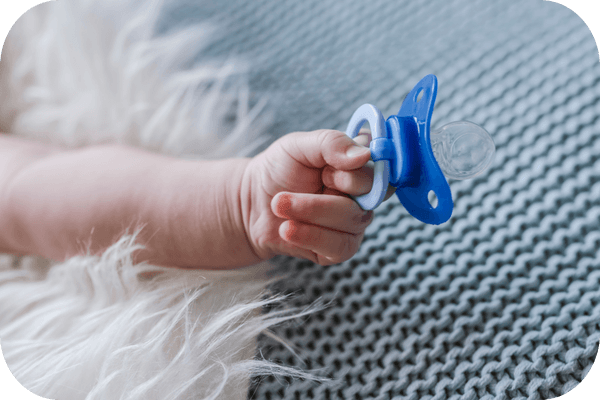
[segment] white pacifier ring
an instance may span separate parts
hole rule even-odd
[[[365,122],[369,122],[371,129],[372,140],[379,138],[387,138],[387,132],[384,118],[381,112],[374,106],[370,104],[364,104],[356,110],[352,116],[347,129],[346,135],[353,139],[357,136],[362,126]],[[390,171],[389,160],[380,160],[375,162],[373,187],[368,194],[354,197],[363,210],[372,210],[378,207],[384,200],[389,185]]]

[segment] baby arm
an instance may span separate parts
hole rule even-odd
[[[34,142],[0,135],[0,160],[4,160],[0,181],[2,197],[0,203],[0,249],[12,253],[37,254],[57,260],[88,252],[95,254],[107,248],[127,231],[132,232],[139,226],[143,227],[136,240],[146,247],[135,254],[136,261],[147,261],[158,265],[188,267],[235,267],[259,261],[248,244],[242,227],[239,203],[239,186],[248,159],[234,159],[218,161],[202,161],[177,159],[119,145],[103,145],[71,150],[44,146]]]
[[[143,226],[137,239],[146,248],[134,254],[136,261],[147,261],[158,265],[201,268],[234,268],[252,264],[279,254],[299,256],[324,264],[342,261],[353,255],[371,218],[371,213],[364,213],[355,202],[340,193],[367,192],[372,179],[364,165],[369,158],[368,149],[356,146],[340,132],[320,131],[287,135],[253,159],[232,159],[216,161],[183,160],[116,145],[105,145],[73,150],[67,150],[0,135],[0,158],[3,162],[0,178],[0,249],[12,253],[36,254],[59,260],[85,252],[96,253],[105,249],[127,230]],[[350,147],[359,151],[352,158],[345,155]]]

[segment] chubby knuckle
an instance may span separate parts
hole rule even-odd
[[[301,132],[295,132],[285,135],[284,135],[278,139],[270,146],[271,148],[276,147],[284,147],[284,148],[288,146],[292,143],[295,143],[302,134]]]
[[[317,131],[317,139],[321,146],[326,146],[332,142],[337,136],[337,131],[329,129],[323,129]]]
[[[346,135],[342,132],[337,130],[331,129],[322,129],[318,131],[317,131],[324,139],[331,140],[335,140],[339,138],[339,137],[343,137]]]
[[[328,152],[338,151],[343,148],[347,147],[349,145],[348,141],[351,139],[344,133],[336,130],[327,129],[319,131],[319,142],[323,149]]]

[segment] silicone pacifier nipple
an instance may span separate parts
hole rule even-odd
[[[465,121],[459,121],[450,123],[438,129],[431,132],[431,145],[436,160],[442,171],[447,178],[459,180],[470,179],[475,177],[487,169],[493,159],[495,152],[495,146],[491,137],[487,131],[481,127],[473,123]]]

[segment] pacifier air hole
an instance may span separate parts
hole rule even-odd
[[[430,204],[434,209],[436,208],[438,204],[438,200],[437,196],[433,190],[432,190],[428,192],[428,200]]]
[[[424,93],[423,89],[421,89],[417,94],[416,99],[415,97],[415,102],[420,102],[422,98]]]

